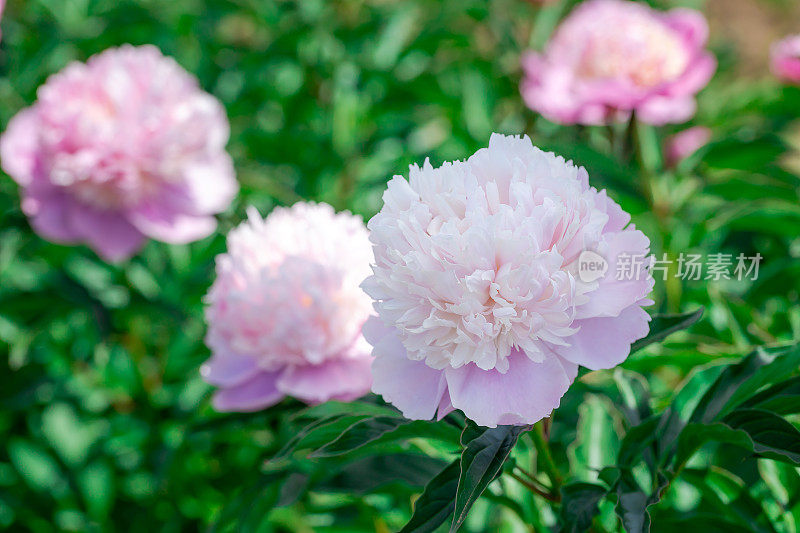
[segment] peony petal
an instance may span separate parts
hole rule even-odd
[[[202,365],[200,371],[204,380],[210,384],[221,387],[232,387],[238,385],[254,376],[261,371],[254,357],[228,353],[216,353]]]
[[[251,412],[263,409],[278,403],[284,395],[276,386],[276,382],[279,376],[279,372],[261,372],[245,382],[231,388],[221,389],[214,394],[212,402],[214,407],[217,411]]]
[[[89,206],[73,205],[70,216],[72,227],[100,256],[109,261],[116,261],[126,259],[135,253],[143,244],[144,236],[119,213],[112,211],[101,211]]]
[[[640,307],[641,301],[622,311],[618,317],[610,317],[592,318],[576,321],[574,325],[580,327],[580,331],[566,340],[569,346],[558,346],[552,348],[565,359],[575,364],[594,370],[613,368],[625,361],[630,353],[631,346],[633,342],[646,336],[649,331],[650,315]]]
[[[360,397],[369,392],[371,383],[369,368],[372,362],[372,357],[366,357],[332,359],[316,365],[295,366],[287,369],[280,377],[277,382],[277,388],[286,394],[297,398],[309,403],[318,403],[334,399],[344,401],[350,401]]]
[[[576,309],[576,319],[604,316],[613,317],[619,315],[622,310],[641,300],[651,292],[655,281],[644,269],[645,256],[649,253],[649,239],[641,232],[631,227],[627,230],[606,236],[607,247],[603,254],[608,263],[608,273],[600,280],[597,289],[589,293],[589,301]],[[630,267],[624,265],[623,260],[629,261]],[[634,265],[634,261],[638,261],[639,267]],[[637,267],[641,269],[641,273],[636,272]]]
[[[12,118],[0,140],[0,158],[3,170],[19,184],[25,186],[32,182],[37,161],[38,135],[39,128],[38,123],[38,115],[35,109],[30,108],[22,111]]]
[[[217,223],[213,216],[198,216],[186,214],[186,210],[190,208],[191,202],[188,198],[188,192],[173,188],[167,188],[158,196],[130,211],[128,217],[132,224],[142,233],[156,240],[176,244],[192,242],[207,237],[216,229]]]
[[[384,399],[399,408],[406,418],[418,420],[430,420],[435,414],[445,393],[446,383],[443,371],[431,368],[421,361],[413,361],[408,359],[406,351],[396,334],[390,330],[374,347],[373,352],[375,358],[372,364],[373,392],[382,395]]]
[[[232,159],[227,153],[222,153],[216,159],[200,164],[189,165],[184,172],[185,182],[187,187],[193,214],[209,214],[222,212],[227,208],[238,192],[240,186],[236,180]]]
[[[450,399],[453,407],[460,410],[478,425],[492,427],[499,425],[523,425],[532,424],[548,416],[560,403],[561,398],[569,388],[577,372],[577,365],[560,359],[556,354],[550,354],[540,363],[534,362],[522,352],[515,350],[509,358],[510,368],[504,375],[495,370],[485,371],[472,364],[455,369],[448,367],[445,371]]]
[[[60,243],[74,243],[81,240],[82,234],[73,227],[72,218],[72,210],[82,208],[75,205],[74,200],[56,189],[51,189],[47,192],[34,191],[31,187],[23,196],[22,206],[23,210],[30,218],[31,225],[36,232],[45,238]]]
[[[671,10],[664,15],[663,20],[672,28],[679,32],[685,41],[687,49],[694,50],[703,47],[707,43],[709,32],[708,24],[703,14],[693,9],[681,8],[676,8]]]

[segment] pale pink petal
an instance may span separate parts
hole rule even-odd
[[[570,338],[566,339],[568,346],[559,346],[552,348],[565,359],[577,365],[584,366],[592,370],[612,368],[626,360],[630,352],[630,347],[633,342],[646,336],[649,331],[650,315],[637,304],[624,309],[617,317],[610,317],[590,318],[576,321],[575,325],[581,330]]]
[[[652,291],[654,280],[646,269],[649,252],[649,240],[642,232],[631,227],[621,232],[609,234],[605,241],[606,247],[602,253],[608,264],[608,270],[605,276],[599,280],[599,286],[590,293],[590,300],[577,308],[576,317],[578,319],[600,316],[616,317],[625,309],[640,301]]]
[[[449,368],[445,370],[450,400],[454,408],[459,409],[478,425],[492,427],[499,425],[521,425],[534,423],[549,415],[560,403],[561,398],[570,386],[577,371],[577,366],[554,355],[549,355],[540,363],[535,363],[522,352],[515,352],[509,359],[510,367],[506,373],[502,374],[496,370],[485,371],[472,364],[459,368]]]
[[[213,385],[221,387],[232,387],[240,384],[246,381],[262,371],[259,367],[255,358],[232,353],[216,353],[201,366],[201,374],[204,380]]]
[[[350,401],[360,397],[369,392],[371,383],[370,368],[372,357],[362,357],[332,359],[317,365],[294,366],[287,369],[278,380],[277,387],[286,394],[312,404],[332,400]]]
[[[0,140],[0,158],[3,170],[21,185],[25,186],[31,183],[37,163],[37,156],[39,123],[37,112],[33,109],[25,109],[12,118]]]
[[[119,261],[127,258],[142,246],[144,239],[143,234],[118,213],[111,211],[102,211],[86,206],[73,206],[71,213],[71,222],[75,232],[81,235],[81,240],[86,242],[103,258],[110,261]]]
[[[251,412],[267,408],[279,402],[285,395],[277,389],[276,384],[278,377],[278,372],[262,372],[246,381],[231,388],[220,389],[213,395],[212,404],[217,411],[230,412]]]
[[[375,358],[372,364],[372,373],[373,379],[372,390],[397,407],[407,419],[426,420],[433,418],[439,408],[445,394],[446,383],[444,373],[429,367],[422,361],[412,361],[407,357],[405,349],[396,334],[390,333],[381,338],[374,346],[373,354]]]
[[[77,206],[71,198],[65,198],[62,192],[53,189],[46,191],[30,191],[23,196],[22,209],[29,218],[31,225],[38,234],[52,241],[66,244],[80,241],[83,234],[75,229],[72,222],[74,210],[79,210],[82,206]]]

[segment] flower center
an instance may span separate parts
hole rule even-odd
[[[688,65],[688,57],[680,41],[666,28],[656,21],[640,20],[636,23],[628,25],[626,32],[610,31],[606,28],[590,38],[579,63],[578,70],[583,78],[603,80],[626,78],[638,87],[649,88],[674,80],[682,74]]]

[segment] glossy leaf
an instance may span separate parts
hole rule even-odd
[[[631,353],[635,352],[663,339],[675,332],[688,328],[701,319],[705,309],[701,307],[694,311],[680,314],[666,315],[655,315],[652,319],[649,332],[647,336],[634,342],[631,347]]]
[[[378,439],[384,435],[397,429],[410,421],[397,417],[371,417],[356,422],[348,427],[334,440],[326,444],[311,454],[311,457],[319,457],[334,456],[350,452]]]
[[[440,525],[444,523],[453,512],[455,507],[455,497],[458,485],[460,470],[460,458],[450,464],[430,480],[419,498],[415,501],[412,518],[402,529],[400,533],[426,533],[435,531]]]
[[[495,428],[486,428],[481,431],[476,430],[474,425],[468,424],[464,431],[464,435],[468,436],[469,440],[463,443],[465,447],[461,456],[461,467],[456,498],[454,519],[450,529],[451,533],[457,531],[463,523],[469,511],[481,494],[495,478],[501,470],[504,462],[508,457],[522,432],[526,430],[528,426],[499,426]]]
[[[564,533],[577,533],[589,530],[595,517],[599,512],[599,503],[609,490],[598,484],[580,482],[563,486],[561,490],[562,499],[559,520],[561,526],[560,531]]]
[[[771,349],[759,349],[747,356],[739,363],[732,365],[725,369],[703,396],[690,418],[694,422],[709,422],[724,416],[763,387],[777,382],[791,375],[800,365],[800,344],[791,346]]]
[[[724,418],[724,422],[734,428],[746,432],[753,442],[753,450],[761,456],[775,459],[800,465],[800,432],[790,423],[774,413],[758,409],[737,409]]]

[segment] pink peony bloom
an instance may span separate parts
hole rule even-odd
[[[525,74],[521,88],[523,97],[528,106],[550,120],[565,124],[602,124],[615,120],[626,120],[634,110],[642,121],[653,124],[686,122],[696,111],[694,95],[708,83],[716,68],[715,59],[705,48],[708,32],[707,23],[701,14],[693,10],[680,8],[664,13],[654,10],[643,4],[624,0],[590,0],[581,4],[564,20],[549,43],[544,54],[530,53],[523,58],[522,66]]]
[[[650,317],[642,308],[654,281],[645,267],[639,275],[616,277],[614,272],[635,255],[642,264],[649,248],[649,238],[629,224],[630,216],[603,192],[590,187],[585,169],[533,147],[528,137],[510,137],[494,134],[486,147],[467,159],[433,168],[427,160],[422,168],[411,166],[409,182],[397,175],[389,182],[382,209],[368,224],[375,257],[374,274],[362,284],[379,314],[364,326],[364,335],[373,346],[373,390],[398,407],[410,419],[426,419],[458,409],[478,424],[491,427],[501,424],[531,424],[550,414],[575,378],[580,364],[591,369],[608,369],[626,360],[632,342],[648,334]],[[608,275],[593,279],[579,274],[579,258],[585,253],[607,259]]]
[[[348,401],[368,393],[370,386],[370,349],[361,334],[361,328],[372,310],[370,300],[359,288],[359,284],[370,272],[371,249],[366,228],[360,218],[346,213],[336,214],[329,205],[299,203],[290,208],[277,208],[264,220],[253,209],[248,219],[228,235],[228,252],[217,257],[217,277],[207,297],[206,317],[209,327],[206,341],[213,355],[203,366],[201,372],[206,381],[220,388],[212,400],[216,409],[222,411],[254,411],[273,405],[288,394],[311,404],[333,399]]]
[[[666,160],[669,165],[675,165],[694,153],[699,149],[707,144],[711,138],[712,133],[709,128],[701,126],[694,126],[678,133],[672,136],[667,140],[666,149]]]
[[[789,83],[800,84],[800,34],[788,37],[773,44],[771,48],[771,67],[774,74],[781,80]]]
[[[217,226],[213,214],[226,209],[238,190],[231,159],[225,150],[230,128],[223,108],[216,99],[201,90],[196,79],[153,46],[125,46],[93,56],[86,64],[74,63],[52,77],[39,90],[36,104],[14,116],[0,142],[3,169],[22,186],[23,208],[35,230],[46,238],[63,243],[85,242],[106,259],[116,260],[128,257],[141,247],[146,237],[172,243],[186,243],[210,235]]]

